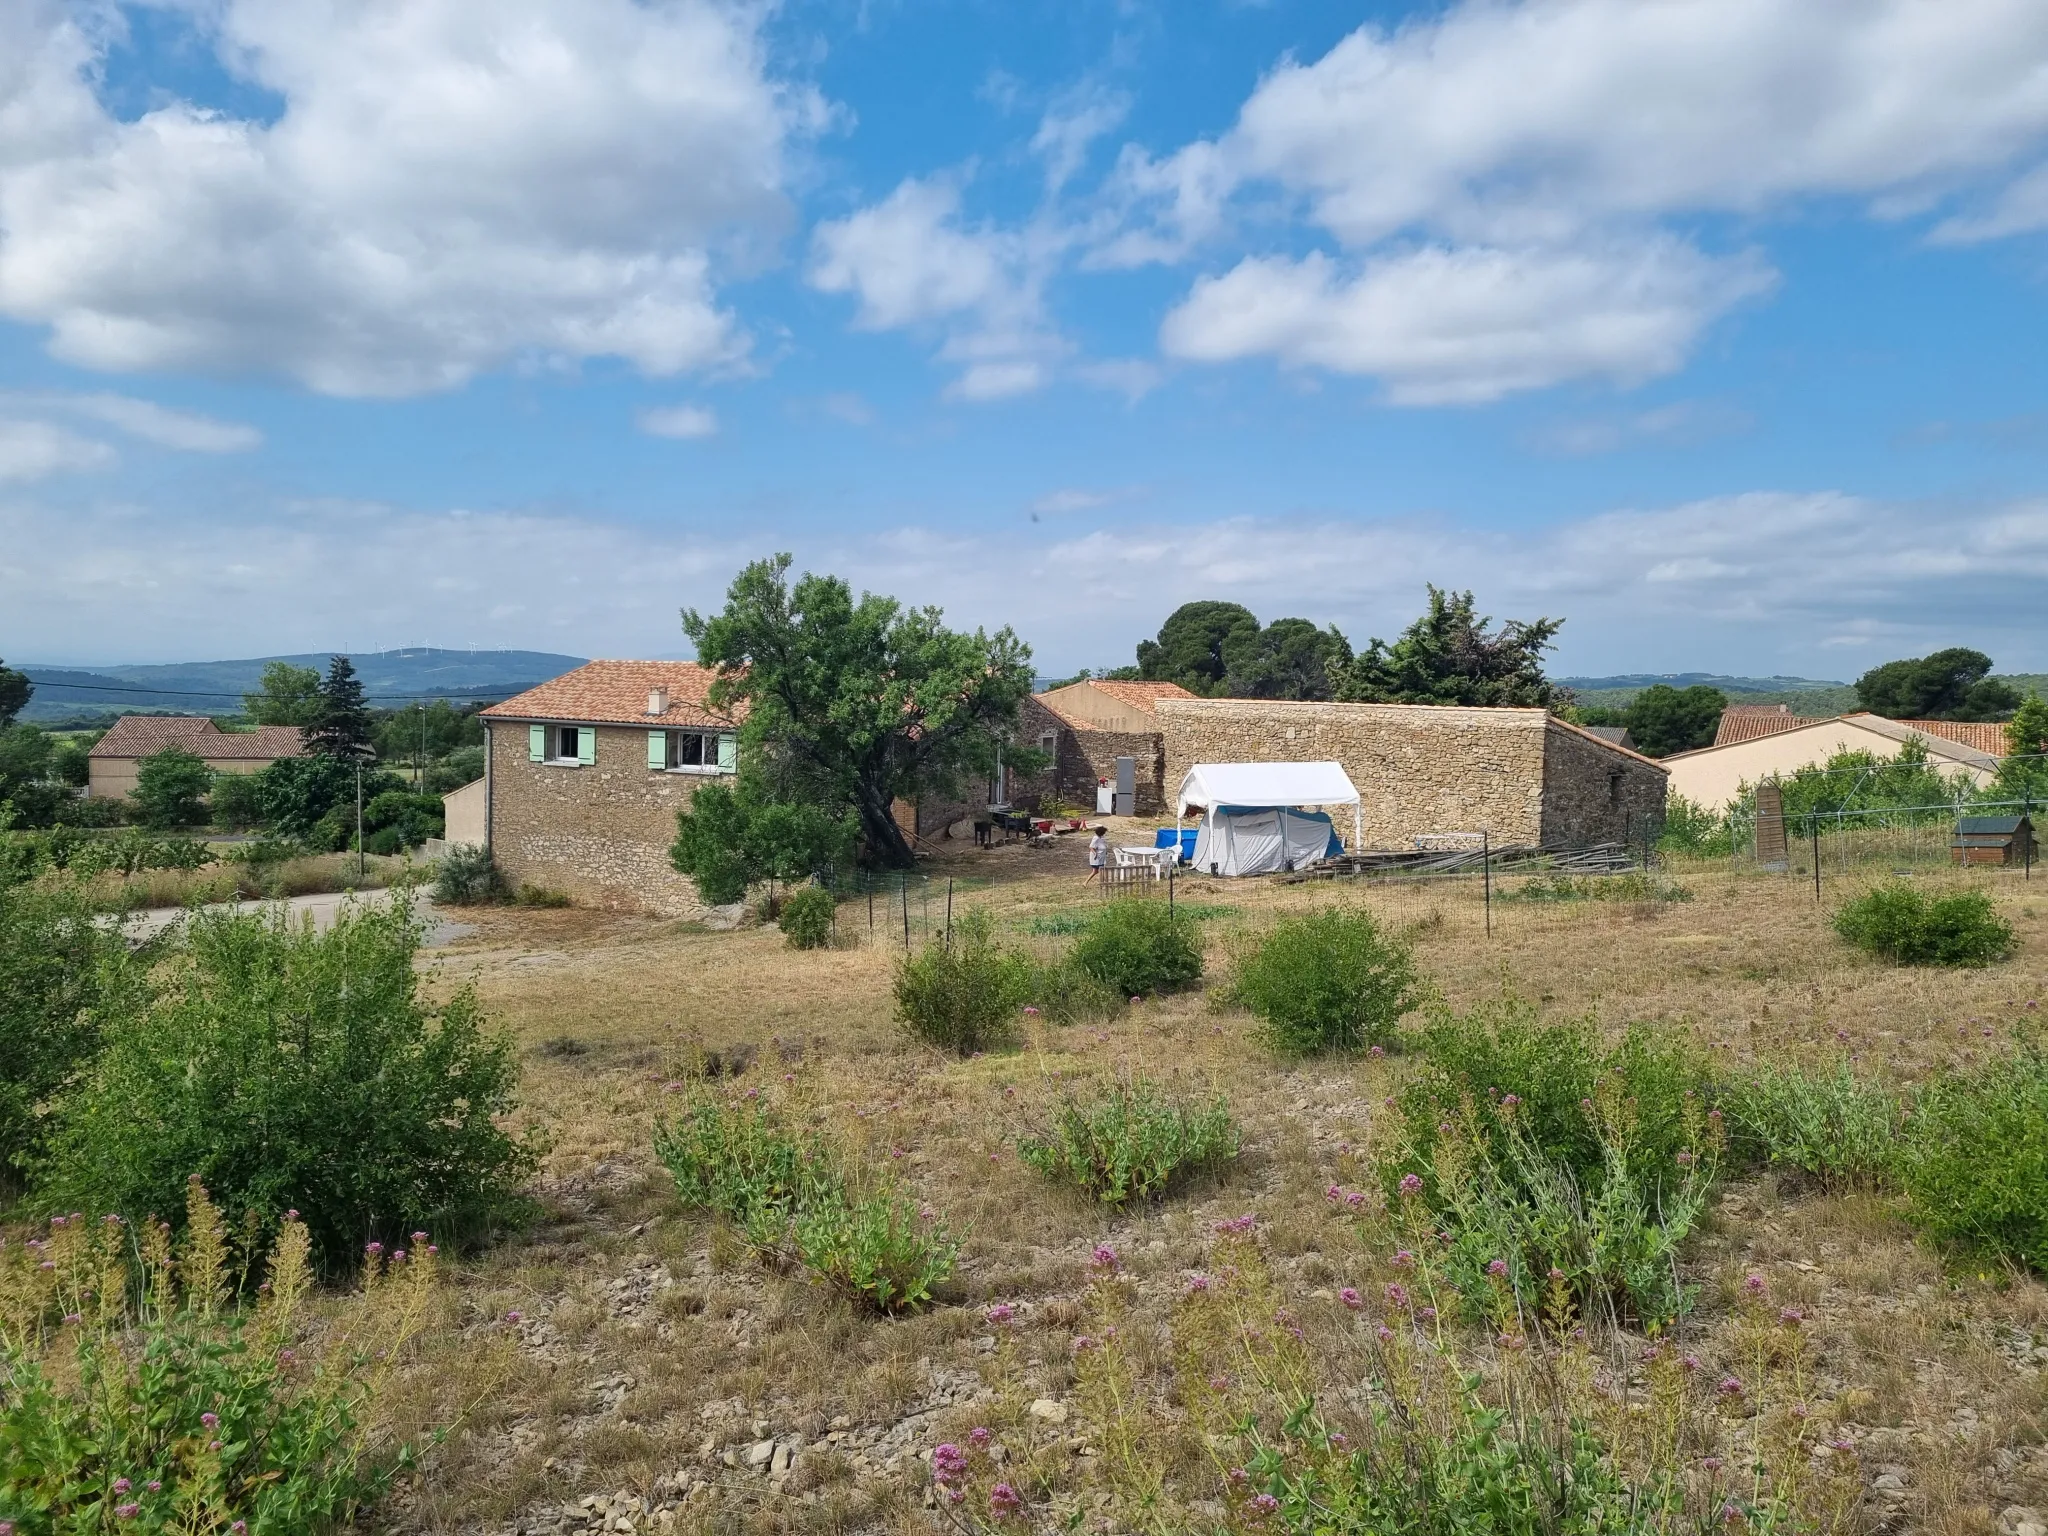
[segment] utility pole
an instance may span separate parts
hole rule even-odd
[[[363,844],[363,816],[362,763],[359,755],[355,761],[355,819],[356,849],[358,856],[358,877],[360,881],[365,875],[365,852]]]
[[[420,739],[419,752],[416,758],[416,792],[423,792],[423,768],[426,751],[426,730],[425,701],[417,701],[420,720]]]

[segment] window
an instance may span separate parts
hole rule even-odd
[[[731,732],[673,730],[649,732],[649,767],[675,772],[716,774],[736,772],[736,736]]]
[[[529,758],[531,762],[562,766],[588,765],[595,762],[596,732],[594,728],[535,723],[529,726]]]
[[[1056,733],[1048,732],[1040,735],[1038,745],[1041,752],[1051,756],[1056,755],[1057,747],[1057,738]]]
[[[555,727],[556,749],[551,755],[556,762],[579,762],[581,758],[581,742],[582,728],[574,726]]]

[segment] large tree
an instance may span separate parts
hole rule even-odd
[[[349,762],[366,762],[376,757],[370,718],[363,687],[348,656],[336,655],[331,658],[328,673],[320,683],[317,701],[305,734],[308,747],[318,755]]]
[[[205,799],[212,785],[213,771],[201,758],[187,749],[172,745],[139,760],[136,785],[129,799],[140,825],[156,830],[180,830],[201,824],[206,814]]]
[[[1352,651],[1347,639],[1333,625],[1324,630],[1303,617],[1277,619],[1249,637],[1233,634],[1225,643],[1224,655],[1227,667],[1222,692],[1231,697],[1288,700],[1327,700],[1333,696],[1332,670],[1352,661]]]
[[[307,727],[314,723],[318,715],[322,697],[322,676],[316,669],[296,666],[283,660],[273,660],[265,665],[257,691],[242,695],[245,713],[258,725]]]
[[[718,670],[709,701],[719,711],[746,707],[739,754],[785,802],[814,804],[832,816],[851,809],[871,858],[888,866],[908,866],[912,851],[892,812],[896,799],[957,792],[969,779],[987,773],[1016,727],[1019,706],[1031,690],[1030,650],[1010,629],[969,635],[948,630],[935,607],[907,609],[889,597],[864,593],[857,601],[843,579],[807,573],[791,585],[787,554],[751,563],[733,580],[724,611],[709,616],[686,610],[682,621],[702,664]]]
[[[1491,631],[1492,619],[1476,615],[1472,592],[1449,592],[1428,586],[1429,608],[1391,646],[1376,638],[1348,664],[1333,671],[1339,701],[1493,706],[1547,707],[1557,700],[1557,691],[1542,671],[1542,658],[1563,620],[1508,621]]]
[[[1993,663],[1985,653],[1964,647],[1950,647],[1925,657],[1895,660],[1870,669],[1855,684],[1861,706],[1873,713],[1895,719],[1995,720],[2004,718],[2020,705],[2020,695],[2009,685],[1987,677]]]
[[[1227,601],[1203,600],[1187,603],[1176,609],[1164,622],[1156,640],[1142,641],[1137,646],[1138,672],[1142,679],[1175,683],[1197,694],[1216,694],[1222,690],[1229,667],[1225,649],[1257,640],[1260,623],[1246,607]]]
[[[34,690],[30,679],[22,672],[5,666],[4,661],[0,661],[0,729],[6,728],[27,704]]]
[[[1636,695],[1625,714],[1625,727],[1638,750],[1655,758],[1711,745],[1718,731],[1719,720],[1727,705],[1726,696],[1718,689],[1705,685],[1694,685],[1681,690],[1666,684],[1654,684]]]

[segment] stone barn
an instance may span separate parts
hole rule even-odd
[[[1205,699],[1162,699],[1154,706],[1163,731],[1166,785],[1177,785],[1190,763],[1336,760],[1359,790],[1366,849],[1411,849],[1417,836],[1488,832],[1496,845],[1580,846],[1642,837],[1648,819],[1662,818],[1667,775],[1659,763],[1537,709]],[[1347,807],[1337,824],[1347,834],[1351,818]]]

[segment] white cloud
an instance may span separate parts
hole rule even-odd
[[[822,292],[852,295],[858,302],[854,323],[861,330],[923,329],[944,335],[940,358],[963,367],[948,393],[958,399],[985,400],[1028,392],[1047,382],[1051,363],[1069,349],[1044,316],[1040,286],[1056,248],[1029,232],[962,225],[959,188],[950,181],[907,179],[886,198],[839,220],[822,222],[815,231],[808,281]]]
[[[247,424],[222,421],[205,415],[171,409],[146,400],[104,393],[70,396],[63,401],[72,410],[161,446],[187,452],[226,453],[247,451],[262,445],[262,432]]]
[[[1162,324],[1161,343],[1169,356],[1212,362],[1271,355],[1287,365],[1380,377],[1396,404],[1469,404],[1590,375],[1629,384],[1677,368],[1709,319],[1769,286],[1769,278],[1754,261],[1717,262],[1661,241],[1623,250],[1538,252],[1432,247],[1372,260],[1351,274],[1319,252],[1300,259],[1248,258],[1224,276],[1202,280]]]
[[[1045,112],[1029,148],[1044,161],[1046,190],[1057,195],[1080,169],[1093,143],[1120,126],[1132,106],[1128,96],[1089,83],[1061,95]]]
[[[1573,378],[1639,379],[1680,367],[1706,326],[1768,281],[1760,258],[1709,256],[1671,222],[1707,214],[1766,217],[1818,199],[1855,198],[1873,218],[1914,217],[1946,202],[1991,200],[1986,211],[1949,220],[1939,237],[1972,240],[2048,224],[2048,169],[2006,185],[2048,147],[2048,9],[2030,0],[1463,0],[1431,19],[1360,27],[1315,61],[1284,60],[1256,88],[1230,131],[1158,158],[1127,146],[1111,185],[1130,215],[1087,258],[1100,267],[1173,260],[1304,214],[1343,250],[1347,259],[1259,256],[1199,284],[1162,333],[1167,350],[1202,359],[1268,355],[1288,364],[1380,375],[1395,398],[1435,403],[1484,400]]]
[[[717,433],[719,426],[715,414],[708,409],[687,404],[650,409],[640,413],[637,420],[640,429],[648,434],[668,438],[690,440],[709,438]]]
[[[1755,422],[1749,412],[1721,401],[1683,401],[1642,411],[1591,416],[1546,423],[1528,435],[1529,444],[1541,453],[1561,457],[1582,457],[1611,453],[1639,444],[1685,447],[1749,430]]]
[[[1250,516],[1103,525],[1077,504],[1052,537],[1020,525],[992,563],[981,534],[948,526],[901,526],[870,533],[805,533],[715,517],[692,529],[512,512],[420,513],[371,504],[310,504],[236,511],[204,525],[120,505],[60,505],[0,495],[0,613],[50,655],[168,659],[315,649],[376,631],[451,644],[516,645],[606,656],[675,653],[677,605],[716,606],[737,568],[771,549],[795,549],[799,568],[839,573],[857,587],[944,607],[953,625],[1016,626],[1046,671],[1120,663],[1176,604],[1194,598],[1234,598],[1265,618],[1294,614],[1336,624],[1356,640],[1395,633],[1419,611],[1424,582],[1475,589],[1484,611],[1506,617],[1565,616],[1560,672],[1707,670],[1824,674],[1838,648],[1849,665],[1958,643],[1978,645],[2013,670],[2048,669],[2037,596],[2048,575],[2048,502],[1918,505],[1826,493],[1765,492],[1571,519],[1515,532],[1437,516],[1389,519]],[[1072,499],[1118,493],[1071,487]]]
[[[481,9],[458,0],[371,0],[340,6],[232,0],[190,11],[231,72],[284,101],[274,123],[238,118],[175,99],[124,123],[96,103],[91,86],[111,35],[102,12],[31,0],[0,19],[0,314],[49,328],[56,355],[91,368],[281,371],[329,394],[398,395],[445,387],[518,358],[620,357],[653,375],[731,363],[746,343],[714,294],[714,271],[785,227],[788,142],[821,124],[816,95],[770,77],[759,32],[763,9],[715,0],[502,0]]]
[[[1112,503],[1118,498],[1112,493],[1075,488],[1068,488],[1051,492],[1038,498],[1030,504],[1029,511],[1041,515],[1067,515],[1099,508]]]
[[[876,412],[858,392],[836,392],[826,396],[821,403],[825,413],[834,419],[849,425],[865,427],[873,424],[876,419]]]
[[[113,463],[116,456],[109,446],[42,421],[0,419],[0,483],[38,480],[57,474],[105,468]]]

